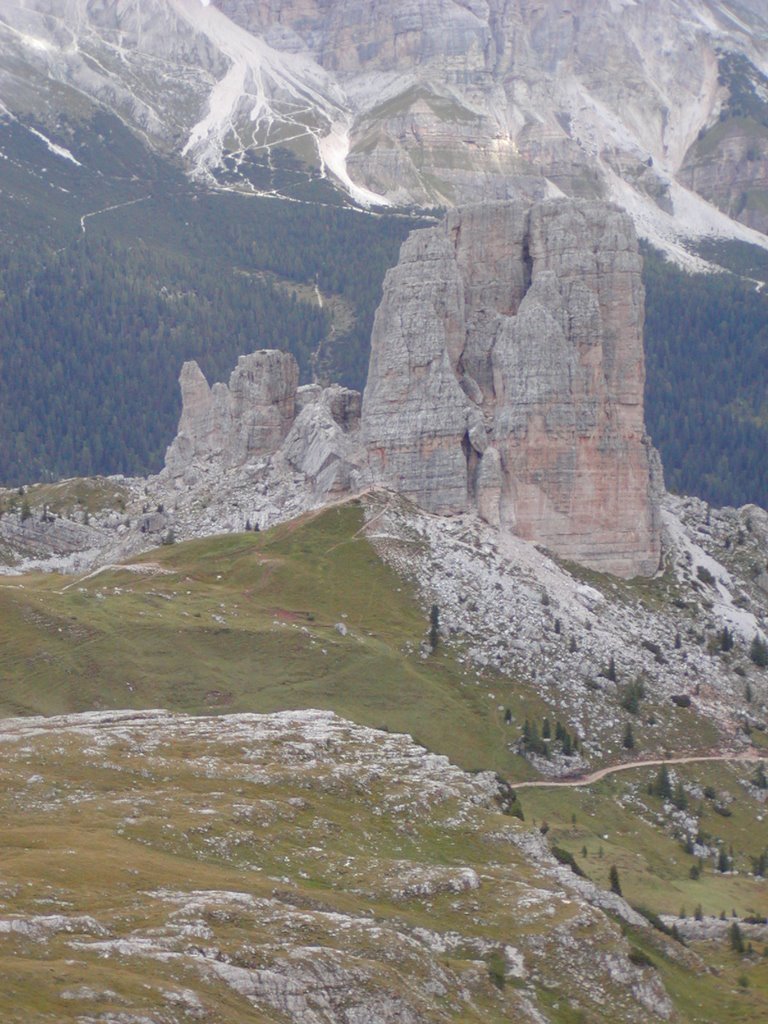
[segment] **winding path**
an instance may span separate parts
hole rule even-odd
[[[764,754],[753,748],[747,751],[735,752],[727,752],[710,755],[694,755],[674,758],[645,760],[629,762],[603,768],[591,773],[567,779],[510,782],[511,789],[518,790],[528,788],[563,787],[578,787],[591,785],[610,775],[639,768],[701,762],[715,762],[738,761],[756,762],[768,758],[768,751]]]

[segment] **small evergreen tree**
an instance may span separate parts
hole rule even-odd
[[[683,811],[688,808],[688,798],[681,781],[679,781],[676,786],[672,798],[672,802],[676,808]]]
[[[653,784],[653,794],[663,799],[670,799],[672,795],[672,788],[668,770],[666,765],[662,765]]]
[[[546,716],[543,720],[541,734],[542,738],[547,739],[551,739],[551,728],[549,720]]]
[[[745,946],[741,930],[737,921],[734,921],[729,930],[729,939],[732,950],[740,954],[743,954],[745,950]]]
[[[431,647],[433,651],[437,648],[439,641],[439,609],[436,604],[432,604],[430,611],[430,618],[429,641]]]
[[[726,652],[731,651],[734,646],[733,634],[732,634],[727,625],[724,626],[720,636],[720,647],[721,651]]]
[[[622,892],[619,877],[618,871],[615,865],[612,865],[609,872],[609,883],[611,891],[617,895],[622,896]]]
[[[751,643],[750,648],[749,655],[754,664],[759,667],[763,668],[768,666],[768,645],[760,636],[756,634]]]
[[[630,750],[634,748],[635,743],[631,723],[627,722],[624,728],[624,732],[622,740],[622,745],[625,749]]]

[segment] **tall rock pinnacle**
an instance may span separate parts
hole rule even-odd
[[[458,513],[472,509],[501,529],[544,545],[558,555],[621,576],[654,573],[660,558],[660,529],[656,498],[661,485],[658,460],[644,432],[643,409],[644,366],[642,339],[644,297],[637,240],[629,217],[603,202],[556,200],[485,205],[452,211],[438,227],[414,232],[402,247],[399,264],[388,273],[373,332],[370,368],[363,404],[363,432],[375,478],[435,513]]]

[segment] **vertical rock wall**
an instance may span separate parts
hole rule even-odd
[[[458,513],[474,508],[488,521],[585,565],[624,576],[654,573],[660,558],[657,461],[644,434],[641,259],[631,220],[617,209],[601,202],[557,200],[544,202],[493,204],[453,211],[439,227],[414,233],[402,247],[399,265],[388,273],[373,332],[370,369],[363,405],[363,431],[375,477],[435,513]]]
[[[182,412],[177,435],[166,454],[166,472],[173,477],[182,475],[200,459],[218,459],[225,465],[239,466],[251,458],[271,453],[281,445],[293,423],[298,382],[298,367],[292,355],[276,350],[262,350],[240,357],[228,384],[216,383],[210,388],[196,361],[183,364],[180,377]]]

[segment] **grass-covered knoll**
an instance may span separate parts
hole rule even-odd
[[[2,714],[58,713],[103,708],[165,707],[192,712],[329,708],[360,723],[407,732],[466,767],[520,773],[528,767],[508,750],[510,735],[498,706],[513,708],[517,721],[546,711],[531,689],[516,681],[492,676],[496,701],[488,700],[489,681],[460,665],[441,646],[428,657],[419,652],[429,630],[428,617],[405,582],[384,565],[361,533],[362,511],[354,502],[266,532],[224,536],[163,547],[139,559],[133,567],[111,569],[80,581],[53,575],[9,579],[0,588],[0,640],[4,648]]]

